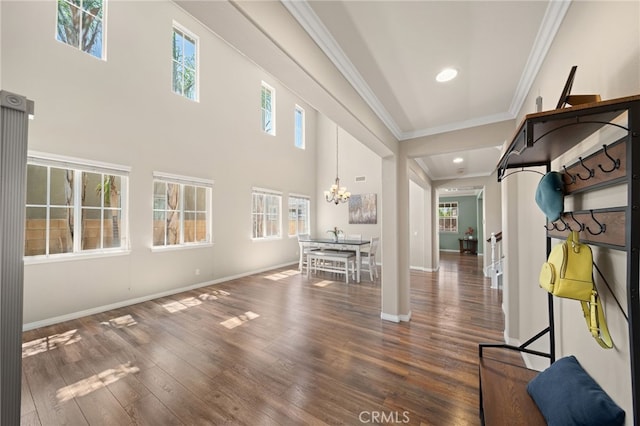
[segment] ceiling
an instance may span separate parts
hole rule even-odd
[[[494,1],[352,1],[297,0],[282,2],[285,6],[333,62],[399,141],[513,119],[520,109],[570,2],[538,0]],[[496,147],[439,154],[416,159],[432,180],[487,176],[495,170],[503,140],[495,140]],[[435,77],[445,66],[458,69],[457,79],[444,83],[436,82]],[[462,158],[463,162],[453,163],[454,158]]]
[[[457,140],[476,133],[462,130],[484,125],[507,128],[520,111],[571,1],[562,0],[262,0],[204,1],[173,0],[180,6],[262,67],[294,84],[296,93],[323,103],[320,109],[340,109],[345,105],[317,92],[325,88],[314,79],[314,73],[324,71],[325,63],[314,59],[307,68],[300,67],[295,54],[305,55],[304,43],[296,43],[300,32],[289,28],[290,22],[297,22],[344,77],[346,85],[352,87],[400,143],[419,143],[429,154],[416,160],[438,187],[451,187],[451,180],[489,175],[495,170],[503,144],[509,135],[500,140]],[[457,79],[444,83],[436,82],[435,77],[445,66],[458,69]],[[430,143],[441,137],[453,138],[444,148]],[[479,146],[464,151],[460,146]],[[457,157],[464,159],[460,164],[452,162]],[[533,111],[534,106],[526,106],[527,111]],[[283,11],[289,19],[279,16]]]

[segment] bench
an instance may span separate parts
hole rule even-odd
[[[528,393],[526,388],[529,381],[535,377],[539,372],[528,368],[485,357],[480,357],[479,362],[480,388],[480,414],[483,425],[492,426],[499,426],[504,425],[515,426],[519,425],[524,426],[543,426],[548,425],[534,401]]]
[[[345,275],[347,285],[349,281],[349,267],[351,267],[351,272],[355,279],[355,261],[356,257],[353,252],[341,251],[327,251],[320,250],[307,253],[307,278],[310,278],[312,268],[314,272],[319,270],[329,272],[341,274]]]
[[[505,344],[479,344],[480,416],[483,425],[493,426],[512,425],[536,426],[549,424],[560,425],[612,425],[623,426],[625,422],[625,412],[584,369],[573,355],[565,356],[552,362],[549,367],[540,372],[521,366],[522,360],[509,357],[506,353],[483,356],[483,349],[491,347],[496,348],[504,348],[550,358],[550,355],[526,348],[527,344],[517,347]]]

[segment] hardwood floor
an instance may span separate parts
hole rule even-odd
[[[256,425],[391,424],[430,425],[479,425],[477,343],[502,340],[503,320],[500,291],[492,289],[482,274],[481,257],[442,252],[440,271],[435,273],[411,272],[412,321],[398,324],[380,320],[380,285],[367,281],[346,285],[326,275],[306,279],[292,266],[31,331],[23,334],[22,425],[200,425],[211,424]]]

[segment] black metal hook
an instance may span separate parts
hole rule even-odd
[[[564,227],[565,228],[561,229],[556,226],[558,225],[554,223],[554,226],[558,232],[563,232],[567,230],[572,231],[572,230],[569,224],[566,223],[562,217],[561,215],[559,219],[564,225]]]
[[[600,228],[599,232],[595,233],[591,231],[589,227],[587,225],[586,230],[592,235],[598,235],[602,233],[606,232],[606,224],[603,224],[598,221],[595,217],[593,213],[593,210],[590,210],[591,217],[592,219]]]
[[[590,169],[584,164],[583,159],[582,157],[579,157],[580,164],[588,171],[589,175],[588,177],[584,178],[578,173],[576,173],[576,176],[581,180],[585,181],[593,177],[595,173],[594,169]]]
[[[561,166],[563,167],[565,174],[565,175],[569,176],[570,180],[570,182],[565,184],[568,185],[575,184],[576,182],[576,177],[575,175],[571,175],[566,168],[566,166],[565,165]]]
[[[607,149],[607,145],[603,145],[603,148],[605,156],[610,159],[613,163],[613,167],[609,170],[605,170],[600,163],[598,166],[603,173],[608,173],[612,172],[617,169],[620,168],[620,159],[615,159],[608,154]]]
[[[579,227],[579,231],[583,231],[585,229],[585,225],[577,220],[575,217],[573,212],[571,212],[569,213],[571,218]]]
[[[556,226],[557,225],[553,222],[551,222],[551,226],[550,227],[545,224],[546,225],[543,225],[546,230],[549,231],[553,231],[551,230],[557,229]]]

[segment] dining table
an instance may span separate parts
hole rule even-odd
[[[371,244],[369,240],[360,239],[362,240],[349,239],[319,238],[309,237],[307,238],[299,238],[300,252],[300,261],[304,257],[304,248],[313,248],[325,250],[331,250],[354,251],[356,256],[356,282],[360,282],[361,249]]]

